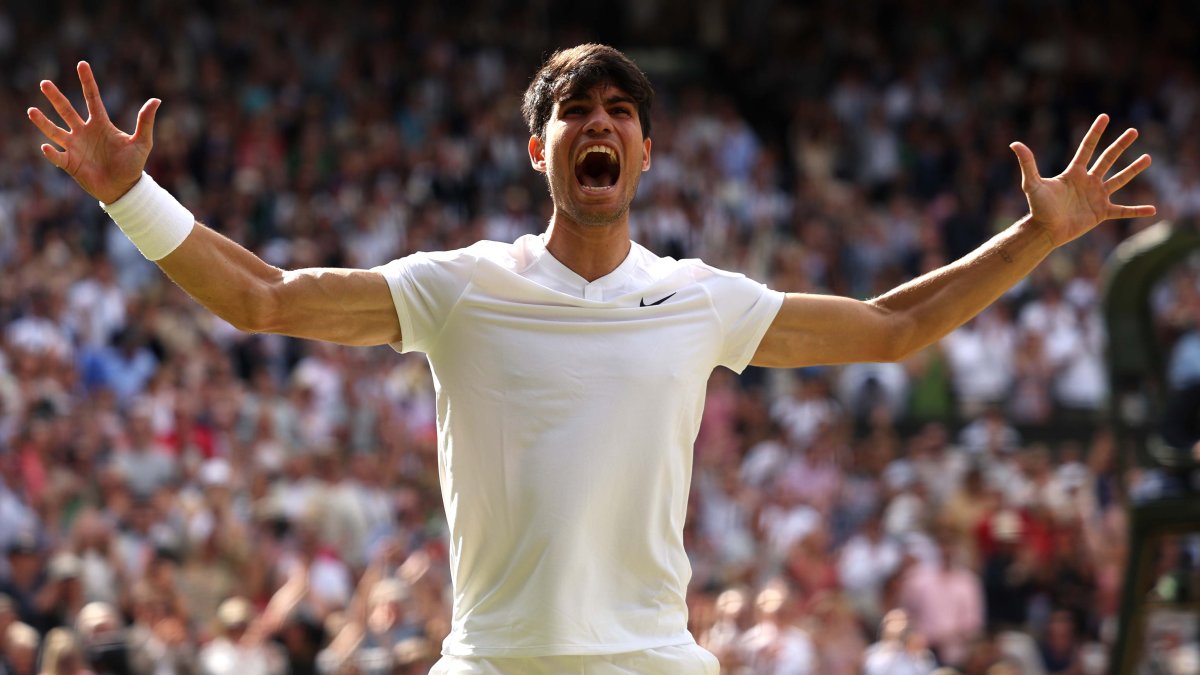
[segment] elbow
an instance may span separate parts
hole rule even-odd
[[[910,339],[906,339],[906,337],[898,338],[888,349],[883,361],[895,363],[905,361],[923,349],[926,345],[917,343]]]
[[[880,347],[879,358],[873,359],[882,362],[900,362],[906,360],[926,347],[928,342],[922,339],[917,321],[908,313],[900,311],[888,313],[885,325],[882,329],[880,334],[886,336]]]
[[[282,304],[279,299],[279,291],[277,285],[264,281],[253,285],[244,295],[235,310],[225,319],[240,331],[251,333],[280,333],[285,331],[284,318],[281,310]]]

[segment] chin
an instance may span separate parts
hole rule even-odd
[[[616,209],[577,207],[570,210],[566,214],[573,220],[581,225],[598,227],[607,226],[620,222],[627,214],[629,208],[627,204]]]

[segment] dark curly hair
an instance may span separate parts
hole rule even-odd
[[[611,84],[628,94],[636,103],[644,139],[649,137],[651,128],[650,109],[654,93],[648,78],[634,62],[617,49],[602,44],[584,44],[568,49],[556,51],[535,74],[523,97],[522,115],[532,135],[543,138],[554,104],[583,93],[600,84]]]

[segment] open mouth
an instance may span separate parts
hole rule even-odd
[[[620,164],[615,151],[607,146],[599,145],[592,145],[584,149],[577,157],[575,164],[575,173],[578,183],[584,190],[596,192],[610,190],[615,186],[620,172]]]

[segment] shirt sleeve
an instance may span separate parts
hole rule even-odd
[[[705,286],[708,291],[720,324],[723,336],[718,364],[740,373],[746,368],[782,305],[784,295],[742,275],[714,270],[714,275],[705,280]]]
[[[449,315],[469,284],[475,267],[476,257],[463,249],[449,252],[418,252],[372,269],[384,275],[389,287],[401,328],[401,341],[390,345],[398,352],[405,353],[415,351],[428,352],[434,344]]]

